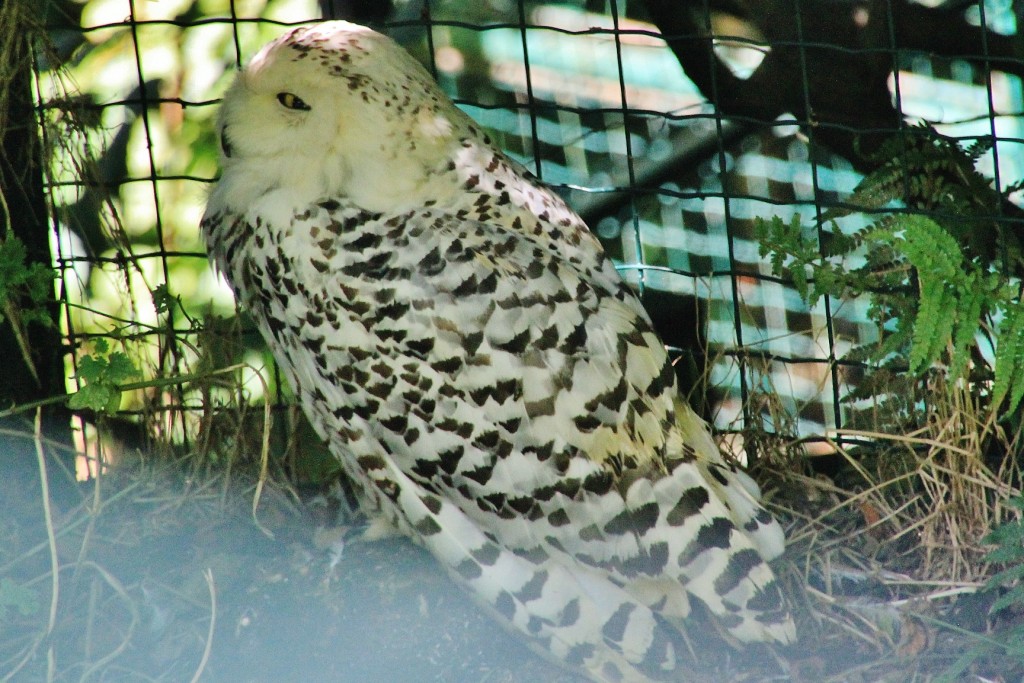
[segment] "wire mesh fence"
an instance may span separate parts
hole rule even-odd
[[[1015,340],[1024,359],[1024,313],[1015,338],[999,329],[1019,304],[1023,269],[1024,92],[1019,0],[918,4],[893,0],[570,1],[500,0],[49,0],[46,14],[27,17],[35,33],[33,126],[46,154],[47,231],[57,270],[66,381],[79,422],[80,477],[138,446],[139,454],[62,498],[44,489],[54,471],[31,433],[27,461],[40,469],[19,480],[5,469],[0,595],[3,676],[238,680],[578,680],[508,643],[415,547],[395,540],[343,552],[365,520],[335,513],[346,504],[294,484],[332,480],[337,471],[306,425],[263,342],[207,259],[199,225],[207,193],[218,175],[217,104],[235,73],[265,43],[293,26],[333,17],[371,24],[402,43],[508,154],[569,198],[640,296],[675,358],[684,391],[736,452],[794,444],[815,455],[810,469],[832,477],[808,477],[806,460],[771,460],[757,473],[766,505],[786,528],[787,554],[776,563],[803,640],[785,656],[792,679],[877,680],[914,676],[1006,678],[1021,670],[1019,604],[996,618],[988,607],[1000,593],[979,588],[1004,576],[988,553],[995,542],[1009,564],[1020,559],[1019,465],[1021,409],[997,424],[994,338]],[[932,277],[933,322],[975,335],[967,374],[950,391],[952,369],[919,376],[900,322],[925,310],[925,277]],[[905,228],[921,216],[941,222],[949,252],[933,259],[946,267],[961,253],[983,254],[937,289],[934,274],[898,261],[864,230]],[[765,680],[774,660],[762,650],[704,652],[710,680]],[[924,428],[856,435],[884,411],[877,391],[914,405],[939,396]],[[1001,268],[1014,275],[982,316],[963,284],[983,282]],[[873,370],[883,363],[863,349],[887,350],[885,384]],[[11,262],[1,240],[0,294]],[[864,266],[869,287],[843,289]],[[9,36],[0,2],[0,55]],[[294,476],[266,477],[265,462]],[[788,253],[766,250],[783,235]],[[1024,361],[1016,383],[1024,395]]]
[[[143,387],[119,397],[122,416],[143,416],[155,436],[181,442],[211,431],[219,407],[271,400],[282,411],[289,402],[269,355],[236,312],[230,291],[209,266],[198,227],[207,188],[217,175],[216,105],[236,68],[287,27],[327,17],[374,22],[424,62],[451,96],[512,156],[565,195],[602,240],[626,279],[639,289],[695,400],[721,431],[761,430],[807,439],[812,452],[829,450],[813,443],[849,423],[857,406],[844,398],[858,383],[863,362],[851,360],[851,349],[878,340],[881,332],[869,316],[870,298],[824,298],[811,305],[773,268],[759,249],[757,218],[796,218],[817,226],[823,244],[831,231],[854,232],[876,218],[865,206],[828,220],[830,210],[845,207],[859,180],[883,163],[874,154],[885,139],[924,119],[965,145],[984,138],[994,143],[978,165],[999,192],[1024,178],[1024,120],[1019,43],[1020,6],[999,0],[925,7],[905,3],[749,2],[403,2],[385,3],[237,0],[92,0],[64,3],[47,19],[51,48],[40,52],[36,88],[42,136],[50,161],[47,191],[71,376],[80,372],[80,358],[107,359],[112,348],[128,355]],[[1020,233],[1019,190],[995,219]]]

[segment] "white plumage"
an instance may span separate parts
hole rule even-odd
[[[298,28],[262,49],[225,96],[221,117],[223,171],[202,222],[212,255],[275,353],[308,416],[364,497],[366,507],[421,543],[486,605],[553,656],[601,681],[673,678],[679,621],[689,615],[689,597],[702,600],[726,630],[741,640],[790,642],[795,631],[767,561],[783,552],[782,531],[760,506],[754,481],[724,461],[703,422],[679,399],[670,361],[645,312],[580,219],[558,197],[498,151],[484,133],[445,97],[422,67],[390,39],[344,21]]]

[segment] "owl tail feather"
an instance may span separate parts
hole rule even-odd
[[[389,477],[400,485],[393,499],[414,530],[414,536],[441,562],[457,580],[467,584],[484,607],[500,616],[500,620],[528,636],[532,643],[542,645],[541,653],[567,666],[584,668],[594,680],[604,683],[645,683],[670,677],[676,666],[674,629],[657,618],[653,612],[594,569],[575,564],[570,568],[541,548],[518,554],[494,542],[453,504],[426,492],[392,464]]]
[[[760,504],[760,491],[756,483],[744,472],[726,463],[707,426],[689,407],[681,402],[677,409],[677,420],[684,442],[694,451],[694,457],[675,462],[671,480],[697,483],[707,491],[707,502],[680,524],[692,527],[685,537],[697,539],[679,556],[681,579],[690,593],[700,598],[731,635],[744,642],[771,641],[787,644],[796,641],[795,627],[775,576],[767,563],[784,553],[785,537],[780,525]]]

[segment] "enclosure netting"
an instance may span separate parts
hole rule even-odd
[[[860,374],[848,351],[879,336],[865,297],[806,303],[760,254],[754,219],[797,216],[822,230],[854,231],[873,219],[869,212],[853,212],[832,222],[820,219],[849,196],[864,174],[854,146],[843,150],[830,133],[877,135],[925,120],[965,144],[992,137],[996,145],[978,163],[998,191],[1024,177],[1024,124],[1020,58],[1007,59],[986,47],[1016,36],[1021,13],[1006,0],[951,4],[933,10],[966,27],[987,26],[979,53],[942,54],[897,42],[901,5],[881,3],[675,3],[717,37],[664,33],[717,65],[696,78],[683,50],[669,50],[652,18],[666,11],[660,2],[588,1],[319,3],[308,0],[90,0],[66,3],[48,28],[56,52],[40,53],[37,84],[41,131],[53,168],[47,184],[65,335],[75,352],[68,378],[83,355],[104,356],[95,339],[127,354],[145,378],[187,379],[125,393],[119,407],[124,416],[145,415],[160,437],[192,439],[216,407],[272,400],[278,407],[289,403],[272,360],[245,320],[238,323],[230,290],[208,264],[198,226],[206,195],[217,174],[216,107],[236,68],[288,27],[324,18],[369,18],[424,62],[449,94],[510,154],[566,196],[598,235],[626,279],[638,288],[660,331],[692,379],[707,373],[704,409],[722,432],[754,426],[789,437],[821,438],[846,425],[856,404],[844,400]],[[883,127],[875,120],[824,122],[813,115],[825,95],[855,114],[865,90],[857,69],[873,59],[896,65],[888,81],[869,85],[898,111]],[[804,114],[733,106],[749,86],[761,100],[793,95],[765,91],[758,74],[779,53],[796,55],[791,77],[803,87]],[[826,31],[828,20],[839,26],[877,25],[883,44],[845,45]],[[789,8],[792,33],[779,37],[757,22]],[[812,72],[822,59],[835,66],[831,82]]]

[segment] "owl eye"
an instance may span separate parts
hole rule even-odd
[[[286,108],[294,110],[308,111],[312,108],[300,98],[292,93],[286,92],[277,93],[277,100]]]

